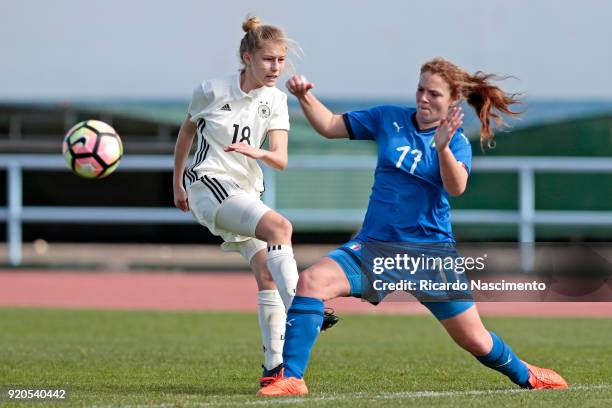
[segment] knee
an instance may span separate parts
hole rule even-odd
[[[276,233],[279,235],[279,238],[285,241],[287,240],[291,240],[293,229],[291,222],[284,217],[283,216],[279,216],[275,226]]]
[[[299,279],[297,284],[296,293],[301,296],[305,296],[318,298],[323,299],[323,290],[326,285],[321,278],[316,272],[316,270],[312,268],[308,268],[299,275]]]
[[[275,215],[265,220],[264,224],[261,229],[261,238],[272,244],[277,244],[290,243],[293,231],[291,222],[279,214],[273,214]]]

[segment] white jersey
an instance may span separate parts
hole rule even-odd
[[[204,81],[195,88],[188,111],[191,116],[191,121],[197,125],[198,140],[196,153],[190,166],[186,168],[184,180],[188,186],[206,175],[233,179],[241,188],[254,189],[261,193],[264,189],[262,172],[256,160],[236,152],[225,152],[224,148],[233,143],[247,143],[252,146],[261,147],[265,141],[268,131],[278,129],[289,130],[289,119],[286,94],[275,87],[262,87],[246,93],[240,89],[240,74]]]

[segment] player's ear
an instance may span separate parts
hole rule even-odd
[[[251,57],[250,53],[246,52],[244,52],[242,58],[245,65],[249,65],[251,62]]]

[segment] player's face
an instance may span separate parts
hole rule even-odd
[[[450,86],[443,78],[436,74],[425,72],[420,76],[420,80],[416,92],[417,120],[419,124],[423,124],[427,127],[437,126],[442,118],[446,117],[449,109],[452,103]]]
[[[286,57],[286,45],[281,42],[266,42],[262,48],[251,54],[245,52],[245,61],[247,64],[247,71],[256,85],[257,86],[266,86],[270,87],[275,86],[278,78],[284,69]]]

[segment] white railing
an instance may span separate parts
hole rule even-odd
[[[535,224],[562,225],[612,225],[612,211],[535,211],[535,172],[559,172],[568,173],[591,172],[612,172],[612,158],[540,157],[507,157],[485,158],[473,158],[473,170],[519,172],[519,211],[491,210],[453,210],[452,215],[453,223],[488,224],[511,224],[519,226],[519,237],[521,242],[530,243],[535,241]],[[7,206],[0,209],[0,220],[6,220],[10,264],[16,266],[21,263],[22,222],[75,223],[194,223],[190,214],[184,213],[172,207],[118,207],[108,208],[94,207],[22,206],[22,170],[52,170],[65,169],[66,165],[61,155],[18,155],[0,154],[0,168],[7,169]],[[285,209],[279,208],[280,212],[293,222],[295,229],[305,228],[354,229],[359,227],[364,215],[364,209]],[[288,170],[374,170],[377,159],[367,156],[299,156],[291,158]],[[173,157],[166,155],[125,156],[118,171],[172,171]],[[263,199],[270,207],[276,208],[276,193],[275,172],[263,166],[266,180],[266,189]],[[533,261],[531,253],[523,253],[523,269],[529,270]]]

